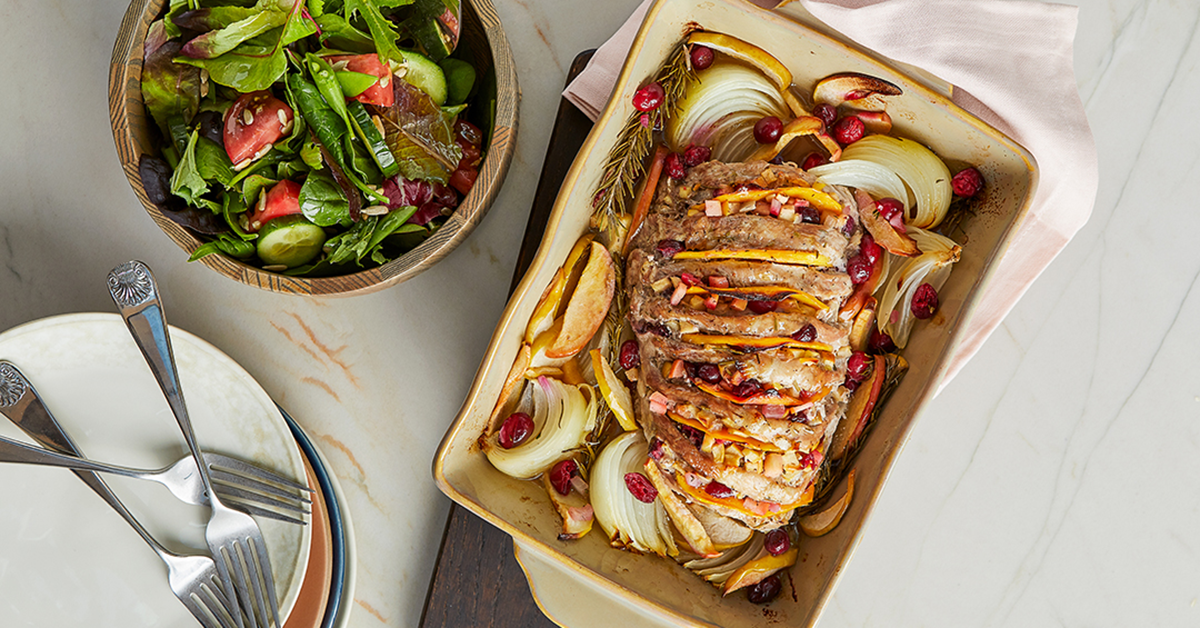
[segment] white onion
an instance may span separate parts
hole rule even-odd
[[[641,432],[625,432],[607,445],[596,459],[592,467],[590,479],[591,497],[595,518],[614,545],[628,546],[642,552],[652,552],[661,556],[676,556],[678,552],[665,508],[657,499],[649,504],[635,499],[626,486],[624,478],[627,473],[644,473],[644,465],[648,457],[648,446]]]
[[[896,199],[902,203],[906,212],[910,204],[909,193],[903,181],[893,170],[877,163],[860,159],[842,160],[813,168],[807,172],[817,176],[820,181],[828,184],[852,187],[864,190],[876,199],[888,197]]]
[[[735,63],[717,63],[697,73],[697,81],[681,101],[677,113],[668,120],[665,130],[666,140],[673,151],[681,151],[691,144],[710,147],[713,151],[712,158],[726,162],[741,161],[759,146],[753,136],[753,127],[763,116],[774,116],[787,121],[791,116],[782,95],[772,82],[757,70]]]
[[[916,206],[917,214],[915,218],[906,220],[906,224],[926,229],[935,227],[944,219],[952,198],[951,176],[947,167],[939,157],[922,145],[911,140],[883,135],[869,135],[848,146],[842,153],[842,160],[852,159],[873,162],[894,171],[908,188],[911,194],[909,207]]]
[[[510,476],[523,479],[532,478],[548,469],[568,452],[581,446],[585,438],[595,427],[598,408],[597,397],[593,387],[583,384],[575,387],[545,376],[538,378],[527,393],[531,397],[523,398],[517,410],[524,411],[532,409],[531,417],[534,424],[533,434],[524,442],[511,449],[505,449],[498,444],[498,429],[485,441],[485,452],[489,460],[497,469]]]
[[[953,264],[959,260],[961,248],[948,238],[910,225],[907,232],[916,242],[922,253],[915,257],[892,261],[893,267],[883,282],[883,292],[879,299],[877,318],[878,328],[889,335],[898,348],[905,347],[915,319],[911,311],[911,301],[916,290],[922,283],[930,283],[937,291],[941,289],[952,270]]]

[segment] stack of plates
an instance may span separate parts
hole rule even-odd
[[[74,475],[62,469],[0,464],[0,615],[5,626],[57,626],[190,628],[198,625],[168,587],[166,567],[127,524]],[[180,377],[197,439],[203,449],[241,458],[284,476],[307,481],[315,490],[309,525],[301,526],[258,518],[269,551],[284,628],[331,628],[345,625],[353,590],[354,542],[344,498],[325,461],[306,434],[238,364],[210,344],[184,331],[170,330]],[[116,314],[68,314],[40,320],[0,333],[0,358],[14,362],[35,386],[52,413],[86,456],[100,461],[142,468],[161,468],[184,456],[187,447],[163,396],[124,325]],[[177,554],[200,553],[209,509],[180,503],[163,486],[130,478],[105,477],[114,491],[154,537]],[[30,442],[15,426],[0,418],[0,435]]]

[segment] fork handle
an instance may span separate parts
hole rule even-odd
[[[214,493],[209,472],[195,439],[194,433],[183,397],[164,311],[159,298],[157,284],[150,270],[144,263],[134,260],[117,266],[108,274],[108,284],[111,295],[135,342],[144,356],[180,427],[192,455],[195,459],[204,488],[216,507],[220,501]]]
[[[4,359],[0,364],[0,388],[17,393],[15,400],[0,397],[0,412],[36,441],[51,450],[77,457],[82,455],[63,428],[58,424],[32,385],[16,366]],[[172,554],[151,536],[95,472],[75,469],[74,473],[130,524],[148,545],[164,560]],[[4,438],[4,443],[0,445],[0,452],[8,450],[8,445],[14,443],[28,449],[36,449]],[[37,458],[23,452],[19,457]],[[17,458],[16,448],[12,448],[13,456]]]

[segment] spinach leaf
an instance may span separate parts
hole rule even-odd
[[[325,227],[350,221],[349,203],[341,189],[331,176],[323,173],[313,172],[308,175],[299,193],[299,203],[301,210],[305,217],[318,226]]]
[[[320,144],[330,156],[331,168],[337,168],[344,173],[354,186],[375,202],[386,204],[388,200],[382,193],[365,184],[355,173],[359,168],[352,169],[348,168],[357,157],[356,152],[352,150],[348,153],[342,141],[351,133],[342,120],[323,99],[317,87],[299,75],[288,74],[286,78],[287,87],[305,120]]]
[[[402,61],[403,57],[394,42],[400,37],[392,24],[382,15],[378,0],[345,0],[345,17],[351,21],[356,13],[367,24],[377,52],[384,63],[391,61]],[[387,5],[393,7],[412,3],[402,0],[394,0]]]
[[[278,183],[278,179],[269,178],[260,174],[252,174],[243,180],[241,190],[242,190],[241,197],[245,206],[251,206],[256,204],[262,191],[271,187]]]
[[[369,216],[354,224],[351,229],[327,241],[328,261],[332,264],[343,264],[353,261],[362,266],[365,259],[370,258],[373,263],[381,264],[389,260],[380,248],[383,240],[403,226],[406,220],[414,214],[417,208],[412,206],[405,206],[382,216]]]
[[[224,148],[211,140],[201,136],[195,146],[195,162],[198,173],[203,179],[219,183],[227,188],[235,175],[232,165]]]
[[[239,259],[245,259],[254,255],[256,251],[255,245],[239,238],[226,233],[218,234],[216,239],[203,244],[189,257],[188,262],[195,261],[212,254],[223,253]]]
[[[199,138],[199,132],[197,130],[192,132],[185,150],[171,178],[171,192],[186,201],[191,205],[199,205],[200,196],[209,191],[208,184],[200,174],[196,164],[196,145]]]
[[[168,41],[147,55],[144,61],[141,86],[144,104],[166,138],[172,138],[171,126],[185,126],[198,112],[200,100],[200,71],[196,68],[172,62],[179,52],[182,45],[177,41]]]
[[[363,53],[375,52],[374,42],[369,35],[352,26],[345,18],[334,13],[326,13],[316,18],[316,21],[321,30],[320,41],[325,46],[350,52]],[[373,80],[378,80],[376,76]]]
[[[185,45],[176,61],[208,70],[212,81],[244,93],[266,89],[283,76],[286,66],[285,46],[316,32],[316,24],[302,14],[303,0],[260,0],[256,8],[262,7],[264,12],[247,21],[237,22],[223,29],[206,33]],[[266,30],[259,30],[270,25]]]
[[[228,193],[224,195],[224,201],[221,212],[230,228],[235,234],[243,240],[250,241],[257,239],[258,234],[245,231],[242,227],[241,222],[242,215],[248,210],[247,206],[242,200],[240,195],[233,193]]]
[[[426,93],[404,81],[395,81],[395,102],[393,106],[382,111],[380,117],[385,130],[385,142],[399,163],[401,174],[408,179],[436,180],[444,185],[462,157],[462,149],[455,142],[453,127],[454,118],[445,114]]]
[[[302,145],[299,153],[301,158],[310,169],[317,170],[321,168],[323,164],[319,145],[311,138]]]

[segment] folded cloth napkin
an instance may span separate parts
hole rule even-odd
[[[1072,46],[1076,27],[1077,7],[1022,0],[797,0],[812,16],[858,43],[892,59],[914,65],[955,85],[953,102],[1015,139],[1034,155],[1040,169],[1040,180],[1027,217],[1001,260],[996,279],[989,285],[941,384],[946,385],[978,349],[1034,281],[1090,217],[1098,185],[1096,150],[1074,77]],[[594,120],[606,105],[631,44],[652,0],[646,0],[613,37],[599,48],[586,69],[565,89],[564,96]],[[754,0],[758,5],[775,6],[774,0]]]

